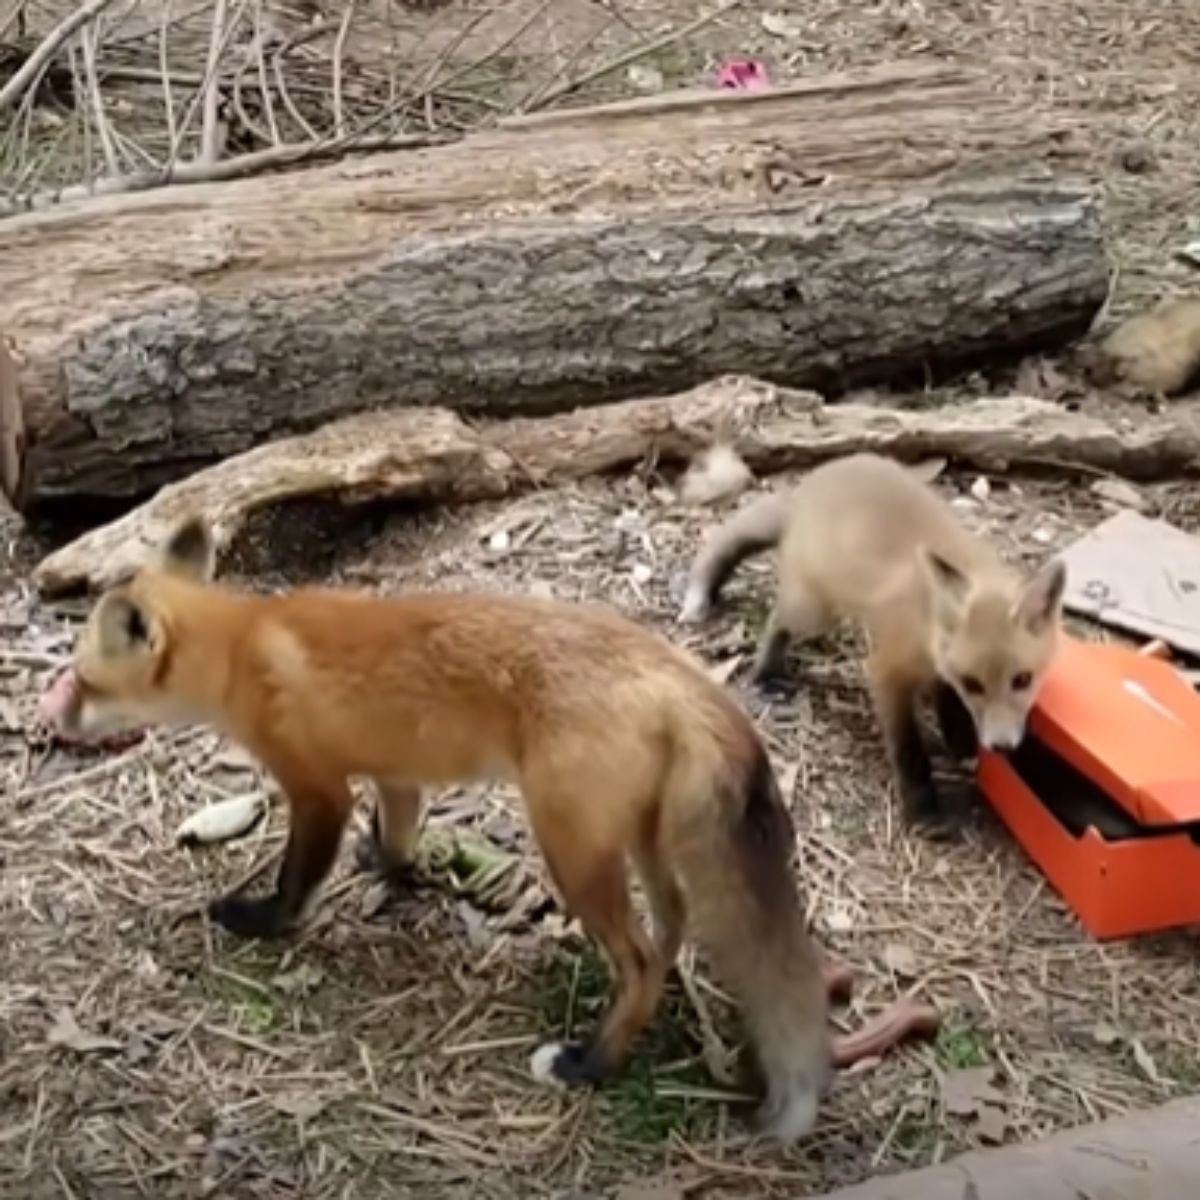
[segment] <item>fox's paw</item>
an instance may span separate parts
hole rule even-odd
[[[212,901],[208,906],[209,918],[237,937],[267,939],[279,937],[287,931],[289,923],[279,898],[273,895],[259,898],[248,898],[234,893]]]
[[[551,1042],[540,1046],[530,1057],[530,1068],[534,1079],[541,1083],[563,1088],[598,1084],[605,1074],[588,1044],[576,1042]]]
[[[955,835],[956,823],[939,790],[930,783],[923,782],[907,786],[901,785],[901,794],[906,823],[913,832],[932,841],[947,841]]]
[[[799,691],[800,683],[796,678],[785,675],[773,670],[763,672],[755,671],[750,675],[750,684],[762,698],[783,701],[795,698]]]
[[[911,813],[909,817],[909,823],[913,832],[929,841],[938,843],[950,841],[957,835],[957,825],[953,818],[940,804],[929,807],[923,807]]]

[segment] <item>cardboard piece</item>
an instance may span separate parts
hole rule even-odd
[[[1124,510],[1093,529],[1060,555],[1069,572],[1063,605],[1069,610],[1130,633],[1161,639],[1179,650],[1200,656],[1200,539],[1161,520]]]

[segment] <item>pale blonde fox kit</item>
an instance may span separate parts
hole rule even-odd
[[[1005,564],[991,544],[969,532],[934,489],[892,459],[861,452],[812,469],[789,495],[770,494],[750,504],[720,527],[697,554],[679,619],[691,623],[706,618],[721,588],[739,564],[751,555],[778,545],[778,595],[761,642],[753,677],[763,683],[781,672],[789,640],[816,638],[845,617],[864,627],[870,648],[867,667],[878,717],[906,813],[913,820],[940,826],[946,816],[932,782],[931,763],[917,724],[916,701],[932,691],[945,738],[954,752],[968,758],[979,742],[993,750],[1010,750],[1022,740],[1030,708],[1056,649],[1066,572],[1061,561],[1051,559],[1027,578]]]

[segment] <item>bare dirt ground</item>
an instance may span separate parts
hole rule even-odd
[[[684,641],[729,680],[761,722],[796,817],[801,874],[821,940],[858,972],[848,1026],[908,989],[940,1006],[945,1026],[934,1044],[904,1047],[878,1066],[839,1080],[815,1137],[789,1153],[748,1141],[738,1106],[704,1069],[703,1008],[726,1041],[736,1036],[724,1001],[700,964],[688,989],[680,981],[626,1074],[599,1094],[558,1096],[531,1083],[525,1060],[538,1041],[591,1021],[603,994],[604,970],[550,903],[522,821],[496,790],[450,791],[431,805],[430,826],[487,839],[500,865],[490,887],[462,878],[462,862],[431,864],[426,884],[398,898],[352,869],[350,847],[305,932],[284,946],[241,945],[212,931],[201,915],[207,898],[275,861],[286,825],[281,803],[246,840],[203,852],[174,847],[173,827],[199,803],[270,784],[213,734],[160,734],[116,756],[46,748],[29,734],[36,695],[69,651],[80,608],[39,605],[23,579],[36,547],[12,519],[4,522],[0,719],[0,1195],[17,1197],[537,1195],[794,1196],[941,1159],[971,1145],[1031,1137],[1200,1088],[1200,991],[1193,939],[1185,935],[1092,945],[994,819],[973,803],[960,841],[934,846],[899,829],[851,635],[799,653],[805,684],[794,700],[766,702],[741,684],[768,595],[769,562],[746,567],[711,624],[685,638],[671,627],[682,573],[711,514],[683,511],[663,480],[652,473],[450,514],[394,511],[340,524],[296,510],[263,534],[272,551],[242,563],[245,580],[261,588],[314,577],[381,589],[486,587],[605,600]],[[1008,85],[1076,116],[1106,178],[1116,269],[1115,312],[1196,283],[1194,272],[1171,256],[1196,231],[1200,8],[1177,0],[812,3],[743,6],[580,91],[585,100],[655,83],[650,67],[668,84],[703,79],[718,53],[761,53],[777,77],[922,54],[994,67]],[[1034,560],[1077,535],[1101,514],[1085,485],[999,477],[981,504],[966,478],[945,474],[938,482],[1015,556]],[[629,38],[695,18],[693,4],[558,0],[525,35],[551,56],[596,30],[581,63],[606,61]],[[475,7],[454,2],[401,18],[443,48]],[[1200,507],[1185,487],[1163,486],[1151,498],[1184,529],[1200,528]],[[667,1170],[677,1191],[651,1194],[634,1186]],[[993,1066],[989,1091],[962,1070]]]

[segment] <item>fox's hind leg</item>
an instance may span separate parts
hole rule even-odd
[[[639,840],[634,852],[634,861],[648,901],[654,922],[655,943],[664,977],[677,958],[683,941],[686,922],[686,903],[684,893],[676,876],[661,850],[658,814],[654,813],[654,818]]]
[[[634,1042],[657,1009],[666,969],[633,911],[628,885],[624,846],[621,839],[609,838],[603,818],[588,823],[585,815],[604,811],[604,798],[597,796],[592,804],[580,793],[570,797],[568,809],[559,795],[541,803],[527,792],[533,829],[565,908],[603,948],[612,976],[609,1005],[594,1036],[584,1041],[545,1044],[534,1053],[531,1066],[536,1077],[569,1085],[601,1082],[624,1063]]]
[[[356,858],[360,869],[375,871],[394,879],[400,879],[411,870],[415,861],[421,814],[421,790],[405,781],[377,778],[373,780],[377,794],[377,801],[372,811],[370,832],[358,842]]]
[[[781,577],[778,597],[764,629],[750,679],[756,686],[763,687],[780,684],[786,672],[786,658],[789,645],[793,640],[804,641],[815,638],[826,632],[832,625],[832,615],[827,605],[798,580]]]

